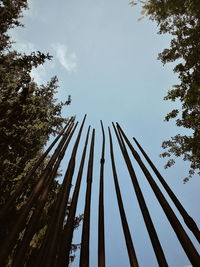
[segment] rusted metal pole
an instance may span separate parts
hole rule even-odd
[[[90,153],[88,165],[87,176],[87,185],[85,201],[84,218],[83,222],[82,235],[81,246],[80,257],[80,261],[79,266],[82,267],[89,267],[89,255],[90,235],[90,213],[91,199],[92,183],[93,169],[94,149],[95,131],[93,128],[91,144],[90,149]]]
[[[178,199],[166,182],[162,175],[160,173],[151,160],[137,140],[133,136],[133,139],[137,145],[143,155],[151,167],[161,183],[176,207],[179,211],[183,218],[185,223],[188,227],[191,230],[198,241],[200,244],[200,232],[197,225],[193,219],[187,212]]]
[[[135,173],[129,156],[122,138],[120,138],[120,136],[117,131],[115,126],[113,122],[113,127],[121,150],[128,169],[132,182],[138,201],[144,220],[150,239],[157,259],[159,266],[163,266],[164,267],[168,266],[162,247],[159,240],[154,226],[148,209],[143,195],[140,187]]]
[[[21,194],[25,186],[29,181],[32,176],[43,161],[54,146],[60,138],[64,133],[67,128],[74,119],[73,116],[67,123],[63,130],[60,133],[52,143],[49,147],[37,161],[32,168],[23,179],[23,180],[20,185],[19,185],[15,191],[9,198],[6,202],[5,204],[0,211],[0,220],[4,220],[4,222],[9,214],[10,209],[12,206],[17,197]]]
[[[26,259],[26,253],[29,248],[29,245],[31,240],[33,236],[36,232],[37,231],[37,227],[40,221],[40,217],[43,210],[44,206],[46,202],[48,191],[48,189],[47,186],[40,196],[38,201],[37,204],[36,210],[35,210],[33,215],[32,215],[30,220],[27,226],[26,225],[26,230],[24,234],[24,236],[19,247],[16,248],[15,256],[12,265],[12,267],[19,267],[24,266],[24,263]]]
[[[197,251],[188,236],[178,219],[170,206],[162,193],[157,185],[149,172],[142,161],[139,155],[135,150],[126,136],[119,125],[118,123],[118,129],[123,136],[133,155],[136,160],[141,168],[155,195],[167,217],[178,238],[186,254],[191,262],[194,266],[199,266],[200,262],[200,257]]]
[[[61,267],[68,266],[69,264],[69,259],[72,241],[74,229],[74,223],[77,205],[78,198],[79,194],[82,177],[85,160],[88,141],[90,129],[90,127],[89,126],[88,130],[84,147],[81,160],[79,169],[76,183],[72,198],[68,216],[67,221],[64,227],[64,229],[62,233],[62,241],[59,248],[58,258],[57,256],[58,261],[56,265],[57,267]]]
[[[57,216],[52,216],[48,225],[46,232],[45,237],[40,248],[36,261],[34,266],[37,266],[42,265],[43,267],[43,260],[45,260],[45,255],[46,257],[45,251],[46,249],[49,250],[45,247],[49,247],[51,243],[51,234],[53,230],[54,232],[54,226],[56,223]],[[54,167],[52,177],[51,176],[46,180],[45,187],[49,187],[49,186],[53,176],[53,178],[56,176],[58,168],[62,159],[63,159],[65,152],[73,135],[78,124],[78,121],[75,126],[72,130],[62,150],[58,156],[58,159]],[[54,205],[54,209],[53,207],[54,212],[58,212],[57,200],[55,200]],[[57,198],[58,200],[58,197]]]
[[[64,156],[70,140],[75,130],[75,126],[74,128],[66,142],[62,150],[58,156],[57,160],[47,181],[44,187],[44,189],[39,198],[37,202],[36,207],[27,226],[26,225],[26,230],[23,239],[22,239],[20,248],[17,251],[16,256],[13,263],[13,267],[22,267],[25,259],[25,254],[29,244],[33,236],[36,232],[37,228],[38,223],[39,225],[41,215],[46,202],[49,190],[49,187],[53,181],[57,174],[58,169],[62,160]]]
[[[105,267],[105,240],[104,221],[104,173],[105,153],[105,136],[104,129],[102,121],[101,120],[102,138],[103,136],[102,147],[102,151],[100,163],[100,178],[99,197],[99,208],[98,219],[99,217],[98,224],[98,267]]]
[[[58,244],[60,240],[60,234],[62,233],[64,220],[65,218],[68,200],[71,187],[71,184],[75,167],[75,163],[76,155],[81,136],[86,117],[86,115],[85,115],[78,134],[69,162],[67,170],[62,184],[61,189],[58,196],[57,203],[54,216],[56,220],[54,220],[55,224],[53,228],[53,232],[50,232],[51,237],[51,241],[46,251],[47,255],[44,259],[45,261],[43,265],[44,267],[47,266],[47,267],[54,266],[56,259],[56,255]]]
[[[59,148],[57,148],[47,165],[46,169],[42,175],[39,179],[38,183],[35,186],[29,198],[24,206],[23,206],[15,225],[6,240],[2,251],[0,251],[0,265],[3,265],[3,263],[6,259],[10,253],[13,247],[20,232],[23,228],[27,218],[27,216],[30,210],[41,192],[44,183],[48,176],[51,172],[52,167],[59,153],[59,149],[60,149],[63,147],[60,145],[63,145],[62,140],[66,140],[68,136],[71,129],[71,126],[66,132],[63,137],[58,146]]]
[[[118,180],[117,173],[115,165],[115,162],[113,148],[112,138],[110,130],[110,128],[108,128],[109,130],[110,148],[111,163],[112,165],[113,175],[115,186],[116,193],[117,197],[118,205],[120,213],[121,221],[123,229],[125,239],[128,253],[129,257],[130,266],[133,267],[137,267],[139,266],[133,244],[126,216],[124,208],[122,199],[119,185]]]

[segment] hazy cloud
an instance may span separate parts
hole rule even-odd
[[[31,78],[33,78],[35,82],[39,85],[43,84],[44,83],[46,79],[45,80],[46,76],[46,71],[43,65],[38,66],[37,68],[33,68],[31,71]]]
[[[13,44],[13,49],[21,53],[29,54],[34,51],[37,51],[34,44],[30,42],[26,42],[26,43],[19,41],[17,41],[17,42]],[[32,69],[30,74],[32,78],[33,78],[35,82],[39,84],[43,84],[45,81],[46,71],[44,66],[42,65],[40,65],[36,68],[34,68]],[[15,38],[15,40],[19,40],[19,38]]]
[[[67,46],[59,43],[55,43],[57,44],[52,44],[52,47],[56,54],[56,57],[61,65],[65,68],[68,73],[76,71],[77,65],[77,57],[75,53],[74,52],[70,52]]]
[[[23,53],[27,53],[28,54],[34,51],[36,51],[35,46],[34,44],[30,42],[26,42],[26,43],[15,40],[18,39],[14,37],[13,39],[16,41],[17,41],[17,42],[13,44],[13,49],[14,49],[19,52]]]

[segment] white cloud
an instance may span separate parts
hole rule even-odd
[[[13,49],[14,49],[19,52],[23,53],[27,53],[28,54],[36,50],[35,47],[35,45],[33,43],[29,42],[24,43],[22,42],[18,42],[17,40],[17,42],[13,44]],[[16,38],[15,39],[16,41]]]
[[[12,34],[16,38],[14,38],[17,42],[12,45],[12,48],[18,52],[27,54],[31,54],[32,52],[37,51],[36,47],[35,47],[34,43],[28,42],[22,42],[19,38],[17,34]],[[32,78],[33,78],[36,83],[40,85],[45,83],[46,81],[46,69],[43,65],[40,65],[36,68],[34,68],[32,69],[30,74]],[[54,67],[54,63],[53,65],[51,61],[51,66],[50,64],[47,66],[52,68]],[[48,63],[48,61],[45,62]]]
[[[37,68],[33,68],[31,71],[31,78],[33,78],[35,82],[39,85],[43,84],[46,80],[45,77],[46,79],[46,71],[43,65],[39,65]]]
[[[52,44],[52,47],[56,54],[56,57],[61,65],[65,68],[67,72],[75,72],[77,67],[77,57],[75,53],[73,52],[69,52],[68,47],[65,45],[58,43],[54,44]]]
[[[39,84],[43,84],[45,80],[46,73],[45,69],[43,65],[39,65],[37,68],[33,68],[31,71],[31,76],[34,80],[35,82]],[[36,51],[35,46],[33,43],[29,42],[26,43],[22,42],[17,42],[13,44],[13,49],[21,53],[24,53],[29,54],[34,51]]]

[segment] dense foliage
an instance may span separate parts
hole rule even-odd
[[[33,80],[30,75],[32,68],[44,63],[46,59],[51,57],[40,52],[34,52],[30,55],[21,54],[16,51],[10,51],[11,41],[7,33],[8,29],[15,25],[20,25],[17,19],[20,17],[22,7],[26,7],[26,1],[2,1],[3,3],[0,8],[0,13],[4,23],[1,28],[0,55],[0,80],[1,84],[0,93],[0,138],[1,136],[0,148],[1,152],[0,157],[1,183],[1,187],[4,191],[8,185],[11,191],[9,180],[11,181],[19,175],[30,160],[34,159],[48,141],[50,134],[54,133],[62,127],[62,123],[65,121],[61,116],[61,109],[64,104],[69,104],[70,99],[65,103],[56,103],[54,96],[57,86],[57,78],[55,77],[45,86],[38,86]]]
[[[12,42],[8,30],[16,26],[22,26],[18,19],[22,16],[23,9],[27,8],[27,0],[0,0],[0,18],[1,22],[0,29],[0,152],[0,209],[21,181],[26,173],[32,165],[42,153],[43,148],[49,139],[50,135],[57,133],[62,127],[66,119],[62,118],[61,113],[62,107],[70,103],[70,96],[65,103],[58,103],[54,96],[57,88],[57,78],[53,77],[46,85],[38,86],[31,77],[31,70],[36,67],[51,59],[50,55],[39,52],[33,52],[29,55],[19,53],[12,48]],[[0,228],[0,241],[1,245],[13,226],[18,212],[25,202],[38,176],[44,169],[46,162],[41,166],[22,195],[17,200],[11,211],[10,216],[6,222],[1,223]],[[35,248],[43,237],[46,223],[51,213],[51,208],[59,187],[59,183],[55,182],[52,185],[45,210],[42,217],[38,234],[30,244],[30,248]]]
[[[170,47],[165,49],[158,57],[162,62],[164,64],[168,62],[173,62],[178,60],[178,64],[174,67],[174,72],[179,74],[178,75],[180,82],[179,84],[173,86],[173,89],[169,90],[167,96],[163,99],[172,101],[179,100],[182,106],[181,110],[175,109],[165,116],[165,120],[168,121],[173,118],[176,118],[176,125],[190,130],[187,135],[178,134],[167,141],[163,142],[162,147],[168,150],[161,155],[164,157],[170,157],[170,159],[166,165],[167,168],[173,165],[175,161],[171,156],[182,157],[186,161],[190,161],[189,177],[200,170],[200,44],[199,40],[200,30],[200,4],[199,0],[148,0],[146,1],[132,1],[131,4],[142,3],[143,12],[142,13],[150,18],[151,20],[156,22],[159,28],[159,34],[171,34],[172,36]],[[184,180],[187,181],[188,177]]]

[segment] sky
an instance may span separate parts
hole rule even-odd
[[[198,205],[199,197],[199,177],[195,176],[185,186],[182,180],[187,174],[187,164],[178,159],[176,166],[166,170],[163,167],[166,161],[158,156],[162,153],[161,142],[178,133],[185,133],[183,129],[176,127],[174,122],[164,122],[164,116],[173,108],[180,108],[180,104],[162,100],[172,85],[178,82],[177,76],[173,72],[173,64],[163,65],[157,58],[158,53],[169,46],[170,36],[162,36],[157,34],[157,25],[146,18],[138,21],[141,16],[139,7],[131,7],[127,1],[118,0],[102,1],[92,0],[78,1],[62,0],[58,1],[48,0],[29,0],[30,10],[24,12],[23,22],[26,27],[12,30],[12,38],[16,41],[15,48],[20,51],[28,53],[35,51],[49,52],[53,59],[37,69],[32,70],[32,76],[39,84],[46,83],[52,76],[57,75],[59,82],[59,87],[57,95],[58,101],[65,101],[70,94],[72,98],[71,105],[63,109],[63,116],[70,116],[75,115],[79,121],[87,114],[86,124],[96,128],[96,138],[93,191],[92,198],[91,237],[90,262],[92,267],[97,265],[97,204],[99,180],[99,166],[101,135],[99,119],[103,120],[105,128],[111,125],[112,121],[120,123],[129,138],[135,136],[152,159],[191,216],[200,224],[200,218]],[[106,157],[105,198],[106,208],[105,212],[106,224],[106,262],[108,267],[123,266],[129,266],[128,259],[119,217],[108,151],[108,134],[106,140]],[[140,265],[153,267],[157,265],[142,219],[128,173],[118,153],[116,158],[122,193]],[[170,267],[189,267],[190,264],[149,187],[145,181],[138,167],[134,165],[154,222],[157,227]],[[78,207],[78,213],[83,213],[85,185],[83,181]],[[80,242],[81,226],[74,235],[74,242]],[[72,266],[78,266],[79,252]],[[65,170],[65,163],[61,168]]]

